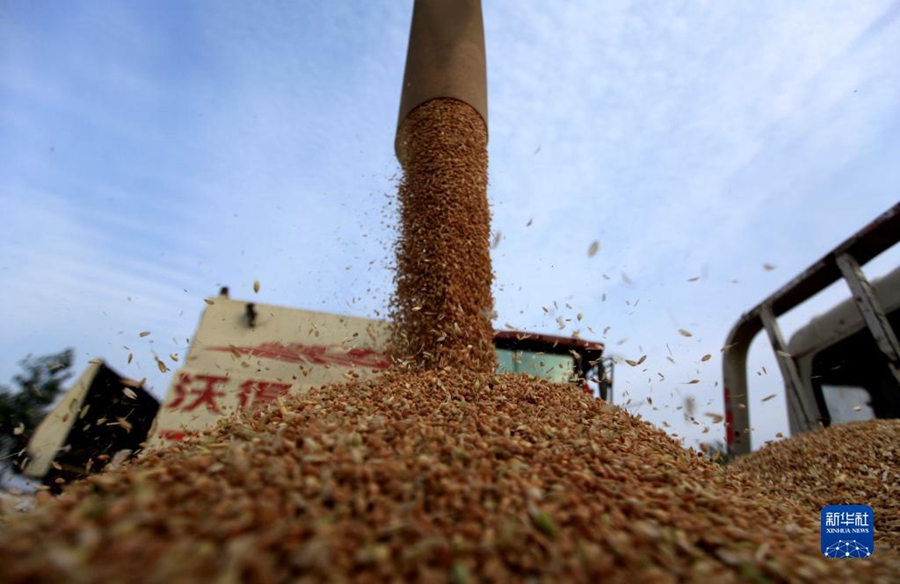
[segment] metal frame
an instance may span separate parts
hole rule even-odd
[[[749,347],[756,335],[763,329],[767,331],[784,380],[790,415],[803,431],[818,427],[822,415],[815,401],[810,401],[802,390],[803,385],[794,358],[788,353],[776,318],[810,298],[840,278],[845,278],[865,322],[871,332],[900,387],[900,346],[884,312],[859,267],[900,241],[900,202],[823,257],[794,279],[749,311],[744,313],[728,334],[723,362],[726,435],[729,455],[734,456],[750,452],[748,393],[746,364]]]
[[[889,368],[900,387],[900,343],[889,322],[884,309],[880,304],[873,291],[872,287],[863,274],[860,266],[853,257],[846,253],[836,258],[839,267],[850,288],[864,321],[872,334],[880,351],[886,357]]]

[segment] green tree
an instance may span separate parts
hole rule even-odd
[[[29,355],[18,363],[24,371],[14,377],[15,390],[0,384],[0,470],[5,466],[16,472],[22,471],[17,463],[32,433],[45,416],[50,405],[54,403],[64,388],[64,384],[72,374],[70,370],[74,360],[74,350],[69,348],[59,353],[36,358]]]

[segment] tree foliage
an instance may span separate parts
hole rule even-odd
[[[71,368],[74,361],[74,350],[70,347],[59,353],[35,358],[30,355],[18,362],[23,371],[13,377],[14,389],[0,384],[0,460],[3,466],[9,466],[16,471],[21,470],[16,462],[38,424],[43,420],[50,405],[54,403],[64,389],[64,384],[72,375]]]

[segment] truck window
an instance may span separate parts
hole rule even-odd
[[[496,349],[498,365],[497,372],[508,372],[530,374],[554,382],[569,382],[574,372],[574,358],[569,355],[544,354],[528,351],[516,351],[505,349]]]
[[[870,392],[863,387],[832,385],[822,385],[821,389],[827,410],[832,424],[837,424],[870,420],[876,418],[872,405]]]
[[[862,419],[887,419],[900,417],[900,391],[883,357],[868,330],[862,330],[820,351],[812,360],[812,386],[826,425]],[[896,331],[898,311],[889,317]],[[852,408],[861,408],[858,412]]]

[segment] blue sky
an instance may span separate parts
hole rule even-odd
[[[79,372],[97,355],[126,375],[147,378],[161,397],[169,384],[151,356],[184,353],[207,297],[227,283],[234,298],[251,298],[253,280],[261,281],[261,302],[363,316],[384,310],[390,291],[396,174],[393,141],[412,2],[100,2],[71,3],[0,1],[0,202],[8,220],[0,237],[0,380],[10,379],[21,356],[77,348]],[[617,367],[618,394],[645,417],[694,442],[700,429],[685,424],[677,407],[691,394],[701,411],[721,412],[719,349],[736,318],[897,200],[900,189],[900,5],[896,2],[490,2],[484,3],[489,86],[492,228],[502,236],[493,254],[498,325],[559,334],[556,317],[570,318],[584,338],[605,339],[612,353],[632,360],[648,354],[643,368]],[[766,343],[759,341],[751,352],[751,416],[756,446],[786,428],[783,391]],[[848,293],[837,285],[782,321],[787,334]],[[896,248],[866,267],[871,278],[899,265]],[[590,259],[586,250],[595,239],[602,249]],[[720,426],[702,438],[722,438]],[[771,392],[783,397],[759,404]],[[752,376],[765,365],[768,376]]]

